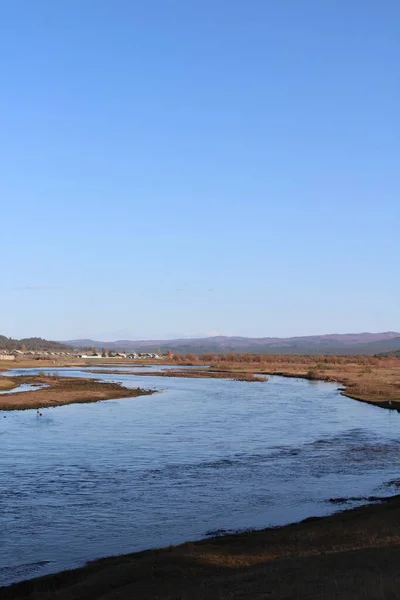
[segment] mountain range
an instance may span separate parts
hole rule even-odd
[[[192,353],[196,354],[209,353],[245,352],[273,354],[365,354],[394,353],[400,350],[400,332],[383,332],[381,333],[365,333],[333,334],[293,337],[286,338],[270,337],[255,338],[232,336],[216,336],[205,338],[178,339],[166,340],[119,340],[110,342],[88,339],[79,339],[66,341],[61,343],[77,348],[104,348],[122,351],[151,352],[171,350],[178,353]]]

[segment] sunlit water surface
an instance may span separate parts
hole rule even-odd
[[[80,404],[42,410],[43,416],[37,416],[36,411],[0,412],[0,586],[22,579],[81,565],[90,559],[194,540],[218,531],[265,527],[328,513],[339,507],[328,499],[340,497],[384,496],[393,492],[396,486],[389,484],[399,476],[400,452],[399,432],[400,415],[342,397],[335,385],[274,377],[266,383],[235,382],[226,380],[144,377],[126,373],[101,375],[70,369],[57,369],[57,373],[69,376],[81,375],[122,383],[128,387],[147,387],[163,390],[155,395],[89,404]],[[38,371],[14,370],[14,374],[34,373]]]

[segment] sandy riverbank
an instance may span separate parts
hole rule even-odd
[[[16,386],[23,384],[43,385],[48,386],[42,388],[0,395],[0,410],[18,410],[53,407],[76,403],[88,403],[111,399],[134,397],[152,394],[153,391],[139,388],[133,389],[126,388],[116,383],[105,383],[90,379],[56,377],[36,376],[20,377],[7,378]]]
[[[90,563],[85,567],[21,583],[1,590],[2,600],[132,600],[173,600],[258,600],[313,599],[370,600],[398,598],[400,586],[400,496],[395,496],[378,505],[371,505],[321,518],[313,518],[288,526],[214,538],[173,547],[104,559]]]

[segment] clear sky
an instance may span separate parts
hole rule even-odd
[[[0,212],[1,226],[0,333],[18,337],[36,335],[64,340],[78,337],[115,338],[163,338],[207,332],[255,336],[281,336],[336,332],[400,330],[400,2],[394,0],[13,0],[0,1]]]

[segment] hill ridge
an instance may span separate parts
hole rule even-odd
[[[66,343],[43,339],[45,338],[35,337],[16,339],[2,335],[0,335],[0,350],[8,350],[6,351],[19,350],[23,348],[29,351],[32,350],[44,350],[42,351],[51,350],[69,350],[70,346]]]
[[[368,332],[339,334],[335,333],[318,335],[289,337],[285,338],[273,337],[263,337],[255,338],[240,336],[214,336],[206,338],[180,338],[165,340],[118,340],[110,342],[88,339],[82,339],[70,340],[62,343],[75,347],[92,347],[119,350],[153,351],[160,350],[165,352],[169,349],[175,352],[199,354],[209,352],[219,353],[234,352],[246,352],[280,354],[373,354],[400,350],[400,332],[388,331],[387,332],[373,333]]]

